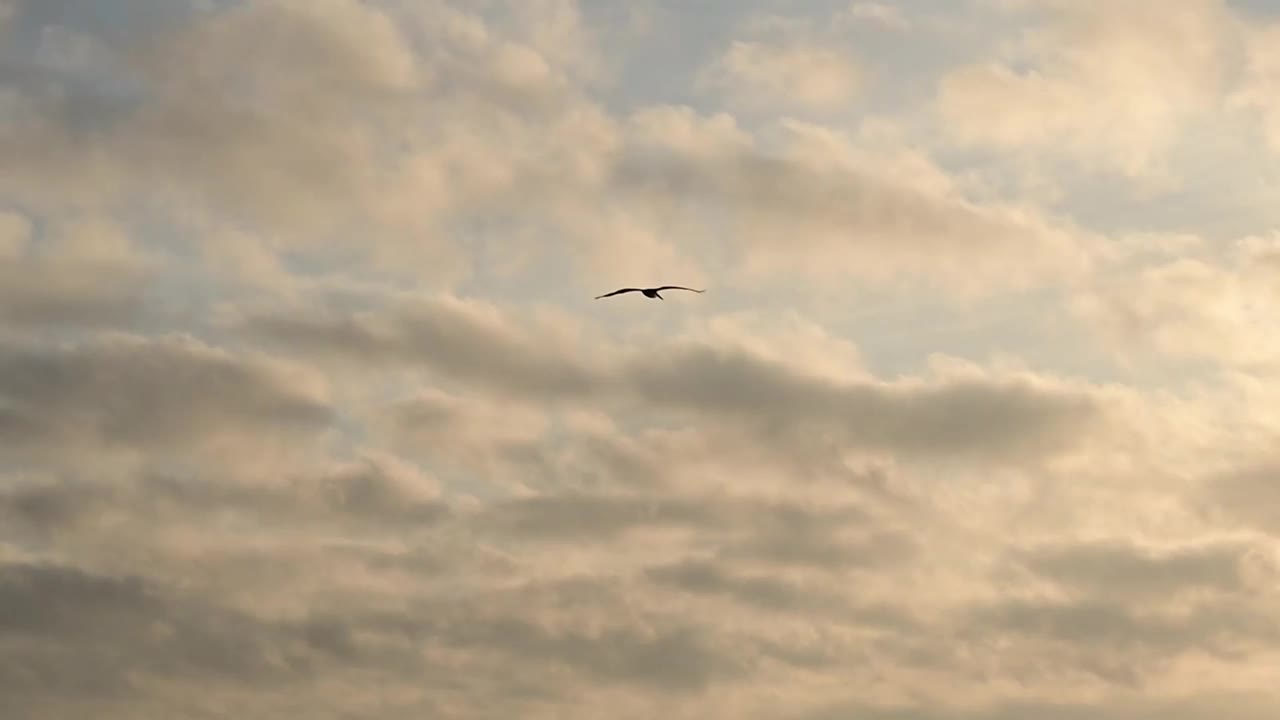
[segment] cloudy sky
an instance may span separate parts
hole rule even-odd
[[[873,720],[1264,720],[1280,715],[1280,4],[1257,0],[0,0],[0,709],[9,718],[417,718]],[[622,285],[705,286],[706,294],[591,299]]]

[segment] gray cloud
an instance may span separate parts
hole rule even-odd
[[[237,321],[243,332],[293,352],[330,355],[351,363],[387,362],[406,367],[417,362],[449,378],[530,397],[641,401],[655,408],[681,409],[764,427],[769,433],[804,434],[821,427],[836,430],[844,442],[870,449],[928,455],[1031,455],[1069,449],[1104,416],[1100,401],[1085,392],[1025,380],[984,377],[901,383],[836,382],[737,348],[701,343],[665,344],[610,367],[583,359],[565,344],[550,346],[507,321],[482,313],[465,303],[439,300],[377,315],[270,312],[251,314]]]
[[[610,628],[591,633],[573,630],[555,631],[527,621],[513,619],[488,622],[460,622],[451,625],[444,633],[444,642],[463,647],[487,647],[540,664],[562,664],[589,677],[604,681],[649,686],[661,691],[680,694],[701,691],[716,682],[742,676],[746,670],[730,651],[717,648],[705,632],[693,627],[678,627],[649,631],[626,628]]]
[[[1139,685],[1177,658],[1201,652],[1224,660],[1256,656],[1275,650],[1280,639],[1269,611],[1243,600],[1204,602],[1185,610],[1146,610],[1124,603],[1091,599],[1077,601],[1012,600],[973,610],[965,632],[971,634],[995,635],[1024,641],[1023,652],[1036,659],[1030,668],[1068,670],[1093,676],[1108,684]]]
[[[712,522],[713,511],[693,502],[640,496],[557,495],[524,498],[504,501],[495,506],[486,522],[499,531],[527,539],[570,541],[613,539],[630,530],[697,526]]]
[[[365,692],[341,693],[344,681],[358,688],[371,671],[381,674],[383,686],[426,688],[434,697],[446,697],[463,689],[447,675],[466,665],[436,663],[430,649],[457,646],[470,654],[500,651],[517,656],[550,648],[568,664],[585,671],[594,662],[598,675],[631,679],[631,673],[682,689],[688,681],[646,659],[651,646],[637,637],[630,646],[579,635],[538,635],[538,631],[499,623],[447,626],[400,612],[316,609],[283,617],[266,617],[193,595],[170,584],[139,576],[96,573],[72,566],[30,562],[0,564],[0,686],[9,704],[54,718],[92,704],[109,717],[164,717],[163,706],[175,703],[186,708],[208,708],[211,717],[232,717],[239,702],[270,708],[281,693],[299,696],[288,705],[315,709],[315,717],[341,717],[372,710]],[[508,639],[500,630],[516,628],[516,636]],[[675,638],[671,649],[690,649]],[[504,684],[508,693],[519,687],[519,682]]]
[[[914,559],[919,549],[915,540],[905,533],[878,529],[872,532],[851,537],[821,529],[821,525],[809,525],[788,533],[766,531],[753,534],[750,538],[725,547],[720,555],[724,558],[753,561],[767,565],[809,567],[833,570],[901,565]]]
[[[799,583],[780,579],[764,573],[742,573],[729,570],[720,559],[690,559],[651,567],[644,569],[645,577],[658,585],[697,595],[726,599],[770,613],[789,613],[806,619],[825,618],[832,621],[858,624],[881,630],[911,629],[916,624],[909,613],[898,608],[861,605],[854,599],[828,589],[823,582]],[[775,648],[783,654],[796,649]]]
[[[0,567],[0,638],[29,650],[30,665],[10,661],[0,664],[0,684],[16,697],[55,697],[63,693],[78,698],[138,693],[137,681],[149,676],[205,677],[245,684],[278,683],[303,677],[311,657],[334,649],[308,640],[309,633],[284,625],[273,626],[236,612],[182,598],[139,577],[102,576],[69,566],[7,563]]]
[[[914,559],[917,548],[911,536],[884,527],[885,521],[875,518],[858,505],[838,504],[831,505],[716,495],[560,493],[494,502],[477,519],[478,526],[523,541],[566,543],[619,541],[630,534],[676,530],[696,533],[704,546],[713,549],[715,562],[745,562],[774,570],[786,567],[839,571],[852,568],[902,565]],[[857,523],[858,531],[849,532],[852,523]]]
[[[764,576],[736,576],[725,571],[714,562],[690,560],[650,568],[645,571],[647,577],[658,583],[672,586],[689,592],[707,594],[722,594],[737,598],[746,603],[770,610],[816,609],[821,602],[805,597],[800,590],[791,584]]]
[[[1139,698],[1122,695],[1090,702],[1012,701],[975,707],[958,707],[947,709],[924,705],[879,706],[863,703],[850,703],[803,715],[804,720],[834,720],[853,717],[862,720],[1023,720],[1028,717],[1049,720],[1209,720],[1226,717],[1236,720],[1260,720],[1271,717],[1277,697],[1266,694],[1240,692],[1197,695],[1148,696]]]
[[[1268,459],[1231,470],[1213,474],[1205,479],[1200,495],[1206,501],[1206,509],[1225,516],[1231,521],[1244,523],[1274,535],[1280,535],[1280,487],[1276,484],[1280,476],[1280,463]]]
[[[62,326],[126,326],[140,314],[144,306],[145,294],[138,277],[131,273],[113,277],[92,266],[78,267],[61,267],[44,263],[6,263],[0,260],[0,319],[12,327],[44,328]]]
[[[321,395],[287,374],[287,370],[252,358],[242,358],[183,337],[156,339],[120,335],[64,346],[5,343],[0,346],[0,443],[8,455],[41,448],[63,452],[70,446],[84,445],[106,449],[115,446],[156,451],[203,445],[229,439],[319,431],[329,422],[332,412]]]
[[[117,228],[109,223],[91,222],[71,223],[52,232],[37,233],[32,220],[22,215],[0,211],[0,318],[13,327],[35,330],[52,327],[88,327],[127,324],[139,315],[144,305],[146,281],[153,270]]]
[[[338,313],[260,313],[244,319],[243,326],[250,335],[299,351],[325,354],[356,363],[421,364],[446,376],[470,382],[481,388],[536,397],[574,396],[589,393],[598,382],[589,366],[570,354],[569,348],[546,344],[538,337],[478,307],[462,302],[439,301],[412,304],[386,315]]]
[[[695,344],[647,354],[629,367],[630,380],[640,395],[659,404],[722,413],[804,433],[806,423],[838,427],[846,441],[864,447],[927,455],[1051,451],[1072,444],[1101,411],[1094,399],[1076,392],[1036,387],[1028,383],[985,378],[924,383],[834,383],[742,352]]]
[[[203,526],[202,517],[243,516],[256,518],[262,525],[286,528],[300,524],[326,524],[351,532],[351,522],[378,527],[426,528],[436,526],[452,517],[448,504],[436,496],[437,488],[426,486],[368,459],[361,462],[343,464],[326,471],[302,474],[273,484],[252,484],[227,478],[235,469],[230,467],[186,477],[152,473],[123,482],[88,484],[72,477],[53,480],[11,480],[0,491],[0,516],[10,524],[10,529],[46,539],[77,533],[93,536],[105,518],[125,516],[148,524],[154,529],[169,526]]]
[[[1027,551],[1023,562],[1034,572],[1055,580],[1070,588],[1077,587],[1087,592],[1159,599],[1197,590],[1211,590],[1228,593],[1242,592],[1248,588],[1246,560],[1259,549],[1241,542],[1222,542],[1161,549],[1143,547],[1128,541],[1112,540],[1040,547]]]

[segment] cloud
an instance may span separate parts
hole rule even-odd
[[[250,335],[290,349],[323,354],[362,365],[371,362],[394,365],[421,364],[448,377],[471,383],[481,388],[532,397],[576,396],[590,393],[599,381],[588,364],[574,356],[569,345],[545,343],[545,338],[518,326],[491,306],[445,297],[417,302],[393,303],[391,313],[307,312],[261,311],[231,321]],[[566,340],[564,329],[551,326],[543,329]]]
[[[735,610],[720,603],[723,599],[760,613],[757,618],[766,622],[784,615],[802,620],[845,623],[883,634],[902,634],[908,636],[918,628],[917,621],[904,609],[877,605],[866,605],[820,582],[799,582],[780,578],[773,574],[735,572],[726,568],[724,563],[700,559],[687,559],[681,561],[651,566],[644,570],[645,577],[655,585],[707,601],[711,609],[728,614]],[[787,662],[819,668],[841,664],[840,653],[833,648],[813,652],[796,643],[793,647],[780,643],[769,651]]]
[[[1185,253],[1174,259],[1146,264],[1120,278],[1097,282],[1074,298],[1074,308],[1081,317],[1095,326],[1109,344],[1120,353],[1131,356],[1135,351],[1150,350],[1176,357],[1192,358],[1224,366],[1256,369],[1274,366],[1280,353],[1264,330],[1280,298],[1272,289],[1280,255],[1275,237],[1248,237],[1232,243],[1227,252],[1215,257]]]
[[[949,720],[1270,717],[1279,655],[1275,495],[1274,280],[1280,261],[1267,208],[1235,199],[1237,187],[1267,195],[1266,163],[1235,164],[1268,117],[1268,21],[1222,2],[1081,4],[1059,0],[935,3],[760,4],[666,2],[306,0],[0,0],[0,697],[10,714],[47,718],[290,717],[850,717]],[[708,287],[706,295],[591,302],[598,292],[652,281]],[[1196,169],[1204,187],[1127,202],[1160,179]]]
[[[108,222],[82,221],[61,229],[56,239],[36,242],[30,220],[20,214],[0,213],[0,317],[12,326],[33,329],[49,327],[128,326],[141,315],[145,306],[144,282],[154,270],[154,265],[137,251],[119,229]]]
[[[724,212],[741,251],[748,282],[779,283],[798,271],[821,279],[854,275],[874,281],[904,280],[912,276],[944,280],[950,289],[975,288],[975,284],[1017,287],[1033,280],[1082,271],[1093,252],[1093,240],[1024,207],[973,202],[957,184],[919,152],[871,143],[887,138],[853,138],[833,130],[796,121],[785,121],[776,135],[762,140],[743,132],[729,116],[699,117],[690,108],[670,107],[647,110],[631,119],[633,142],[620,162],[618,181],[623,188],[668,213],[680,213],[691,198]],[[965,257],[964,273],[956,273],[958,257]]]
[[[40,536],[72,538],[78,533],[92,534],[101,519],[122,514],[147,518],[156,531],[170,526],[201,525],[200,515],[250,514],[269,519],[275,527],[303,527],[316,523],[331,523],[351,533],[360,525],[430,527],[449,518],[451,509],[440,497],[438,483],[393,457],[369,454],[360,459],[306,472],[295,470],[289,476],[266,482],[257,477],[239,478],[230,463],[194,478],[147,471],[130,480],[87,487],[66,478],[17,481],[0,493],[0,513],[16,527]]]
[[[1159,174],[1164,154],[1177,142],[1190,123],[1212,110],[1224,86],[1232,20],[1220,0],[1192,0],[1168,12],[1149,2],[1134,0],[1094,5],[1053,0],[1030,0],[991,4],[1006,10],[1032,13],[1039,22],[998,48],[994,56],[948,71],[940,80],[938,102],[944,127],[958,142],[1010,150],[1031,149],[1096,168],[1134,175]]]
[[[149,678],[166,677],[204,678],[213,683],[230,681],[253,685],[276,684],[305,676],[307,663],[335,650],[319,642],[310,642],[304,629],[266,622],[174,593],[138,577],[99,575],[69,566],[39,563],[6,563],[0,566],[0,606],[3,610],[0,632],[26,651],[27,663],[5,662],[0,665],[0,685],[11,699],[26,700],[38,697],[36,708],[59,696],[81,702],[94,699],[111,700],[139,694]]]
[[[685,501],[664,502],[642,497],[556,495],[515,499],[499,504],[492,509],[488,522],[502,532],[530,540],[610,540],[632,529],[690,526],[710,521],[711,513]]]
[[[1280,516],[1276,503],[1280,496],[1275,481],[1280,475],[1280,463],[1266,458],[1252,463],[1242,463],[1238,466],[1208,474],[1203,480],[1201,495],[1210,509],[1224,515],[1231,522],[1241,522],[1273,535],[1280,535]]]
[[[1055,452],[1071,448],[1103,416],[1102,400],[1083,390],[1032,377],[1001,377],[967,369],[955,375],[886,382],[867,379],[841,381],[737,347],[699,341],[674,342],[609,362],[610,352],[572,351],[568,344],[546,346],[495,309],[453,298],[404,304],[383,315],[253,312],[234,321],[244,332],[292,352],[328,354],[352,363],[388,362],[398,366],[417,365],[478,389],[498,389],[532,399],[597,402],[637,402],[656,410],[680,410],[756,428],[779,437],[832,431],[845,443],[870,450],[931,456],[964,455],[1011,456]]]
[[[1015,720],[1028,717],[1039,717],[1048,720],[1205,720],[1220,717],[1224,712],[1236,720],[1259,720],[1268,717],[1276,699],[1268,694],[1241,692],[1224,692],[1207,695],[1172,694],[1168,696],[1134,698],[1124,694],[1092,701],[1074,701],[1054,702],[1022,700],[977,707],[956,707],[952,709],[941,709],[919,705],[878,706],[862,703],[852,703],[804,716],[808,720],[821,720],[852,716],[872,720]]]
[[[740,599],[748,604],[775,611],[815,609],[822,607],[822,600],[809,597],[793,585],[764,576],[737,576],[727,573],[715,563],[703,561],[685,561],[648,569],[645,574],[655,582],[694,593],[709,594],[723,594]]]
[[[125,335],[114,335],[70,345],[7,343],[0,345],[0,451],[11,457],[76,457],[83,453],[109,453],[116,449],[159,454],[251,444],[256,440],[315,434],[325,429],[333,414],[315,379],[261,359],[236,356],[184,336],[154,339]]]
[[[831,570],[883,567],[909,562],[919,549],[911,534],[894,531],[880,530],[867,533],[838,533],[820,526],[807,525],[796,528],[790,535],[760,531],[748,540],[724,547],[721,557],[728,560],[742,560],[766,566],[786,567],[792,566]]]
[[[0,137],[14,159],[0,176],[3,192],[39,209],[70,202],[102,210],[117,209],[135,190],[163,177],[166,190],[151,202],[182,220],[182,236],[210,257],[246,257],[246,251],[221,247],[231,230],[259,235],[258,260],[280,262],[286,254],[334,270],[362,262],[399,275],[457,282],[479,262],[521,269],[533,247],[622,280],[623,272],[680,272],[695,281],[707,275],[707,242],[716,236],[701,213],[667,212],[691,199],[729,210],[750,249],[735,265],[757,283],[785,270],[835,279],[852,275],[884,280],[922,273],[976,290],[995,282],[1016,284],[1078,266],[1088,253],[1073,232],[1027,208],[988,206],[937,180],[948,175],[917,150],[875,151],[884,138],[851,139],[816,126],[788,123],[777,138],[757,136],[725,158],[676,151],[659,131],[706,120],[661,118],[663,107],[621,112],[590,94],[598,49],[571,3],[540,7],[518,22],[511,13],[464,11],[445,3],[414,8],[336,0],[316,4],[260,0],[171,21],[139,43],[51,25],[49,32],[93,59],[56,67],[36,61],[14,99],[22,122]],[[767,37],[742,41],[731,66],[807,105],[843,104],[858,73],[837,44]],[[464,235],[494,249],[480,257],[465,257],[451,240]],[[85,113],[101,124],[103,102],[112,107],[110,122],[83,130],[77,117]],[[957,252],[974,261],[970,274],[953,272]],[[118,87],[108,99],[94,95],[84,87]],[[779,238],[810,238],[802,249]],[[37,89],[51,85],[60,89],[46,98]]]
[[[1232,594],[1249,590],[1247,563],[1251,555],[1266,551],[1243,543],[1227,542],[1172,548],[1147,548],[1120,540],[1110,540],[1042,547],[1027,551],[1025,562],[1032,571],[1059,582],[1068,588],[1079,588],[1090,593],[1120,597],[1141,597],[1150,600],[1166,600],[1178,595],[1199,590],[1206,590]]]
[[[589,177],[596,159],[583,134],[609,135],[570,86],[565,68],[588,67],[568,4],[555,19],[548,3],[517,28],[529,38],[505,38],[496,22],[437,3],[411,8],[344,0],[256,0],[219,6],[210,12],[163,13],[168,20],[121,36],[94,22],[59,24],[56,16],[22,14],[39,28],[41,46],[9,64],[17,78],[4,96],[7,121],[0,132],[0,149],[8,160],[0,174],[0,191],[41,213],[72,204],[105,213],[118,210],[141,192],[150,195],[150,206],[184,223],[183,241],[214,242],[207,234],[228,229],[260,235],[273,253],[303,254],[314,262],[346,265],[358,261],[424,276],[456,278],[467,264],[444,236],[457,219],[535,188],[545,176],[574,187],[571,171]],[[93,14],[79,1],[66,5],[69,18]],[[549,148],[561,158],[545,165]],[[526,118],[530,106],[544,109]]]
[[[631,531],[660,531],[668,529],[686,529],[722,533],[728,544],[744,536],[761,544],[751,549],[762,554],[789,541],[789,536],[799,535],[813,553],[807,559],[802,552],[795,555],[801,564],[819,556],[819,564],[846,549],[838,535],[842,523],[866,517],[856,504],[823,508],[809,503],[715,493],[577,493],[563,492],[502,500],[486,507],[477,520],[504,534],[526,540],[564,541],[590,539],[599,542],[620,538]],[[778,557],[779,564],[785,564],[788,558]]]
[[[1280,85],[1280,53],[1276,49],[1276,40],[1280,33],[1280,28],[1269,26],[1260,28],[1250,28],[1244,35],[1243,41],[1247,52],[1243,79],[1227,101],[1234,107],[1248,109],[1257,113],[1263,135],[1273,150],[1280,150],[1280,105],[1275,102],[1275,94]]]
[[[911,25],[911,20],[901,7],[877,2],[853,2],[846,11],[846,16],[855,22],[865,22],[896,30],[907,30]]]
[[[840,49],[799,44],[779,45],[755,41],[739,40],[733,42],[721,57],[703,73],[701,82],[722,89],[735,104],[758,110],[793,107],[822,111],[846,109],[855,97],[863,82],[863,72],[854,59]]]
[[[706,412],[776,427],[782,434],[828,428],[837,431],[845,442],[873,449],[927,455],[992,451],[997,454],[1054,449],[1073,442],[1099,411],[1093,398],[1031,382],[983,377],[949,378],[932,381],[837,383],[820,381],[797,369],[764,361],[748,354],[706,345],[688,344],[659,353],[651,352],[630,366],[631,381],[641,396],[655,404]],[[981,425],[970,422],[973,417],[983,418]]]
[[[1274,649],[1277,637],[1271,630],[1269,614],[1233,604],[1200,607],[1183,613],[1149,613],[1118,604],[1087,600],[1078,602],[1034,601],[1011,601],[980,610],[976,613],[978,626],[987,631],[1052,642],[1076,648],[1062,661],[1078,670],[1098,674],[1102,680],[1128,680],[1131,670],[1141,673],[1158,668],[1159,664],[1184,653],[1203,652],[1229,657],[1242,649]],[[1090,653],[1077,651],[1084,642],[1096,647],[1100,645],[1125,658],[1130,667],[1109,668],[1105,662],[1094,667]],[[1052,650],[1047,648],[1044,664],[1053,664]]]
[[[706,634],[692,628],[672,628],[655,632],[611,628],[591,633],[549,630],[534,624],[517,620],[501,620],[488,623],[459,623],[449,628],[445,642],[464,647],[476,646],[493,648],[527,661],[565,666],[599,681],[651,687],[658,691],[683,695],[702,691],[711,685],[743,674],[743,668],[730,652],[716,648]]]
[[[477,450],[493,446],[514,447],[534,444],[543,439],[550,425],[544,415],[536,410],[509,403],[490,402],[478,397],[448,394],[435,389],[426,389],[395,403],[389,408],[388,429],[405,448],[425,449],[440,455],[463,449]]]
[[[414,85],[414,66],[394,27],[375,9],[344,0],[309,3],[273,0],[244,4],[217,14],[196,16],[144,39],[130,36],[128,43],[55,26],[56,34],[106,57],[138,86],[137,95],[120,97],[121,115],[112,123],[85,133],[76,132],[75,104],[54,99],[43,105],[28,96],[24,103],[44,122],[18,128],[3,139],[9,162],[1,182],[9,194],[28,197],[34,189],[17,184],[41,176],[63,192],[120,193],[159,176],[177,182],[173,189],[187,190],[249,216],[293,219],[334,209],[326,200],[359,195],[363,139],[354,130],[358,107],[368,113]],[[70,82],[52,69],[37,69],[51,82]],[[86,158],[76,149],[86,143],[93,150]],[[341,174],[315,170],[342,166]]]

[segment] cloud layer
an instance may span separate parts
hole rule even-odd
[[[1037,0],[966,3],[641,3],[270,0],[212,2],[0,0],[0,706],[17,717],[62,718],[823,718],[1005,720],[1028,717],[1261,720],[1280,711],[1280,519],[1277,484],[1276,214],[1274,21],[1227,1],[1083,3]],[[669,283],[706,287],[707,293],[590,300],[608,289]]]

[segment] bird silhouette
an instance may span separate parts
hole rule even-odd
[[[681,290],[685,290],[697,293],[701,293],[706,291],[679,286],[662,286],[654,288],[622,288],[606,294],[596,297],[595,299],[605,298],[629,292],[639,292],[649,298],[664,299],[659,293],[663,290],[677,289]]]

